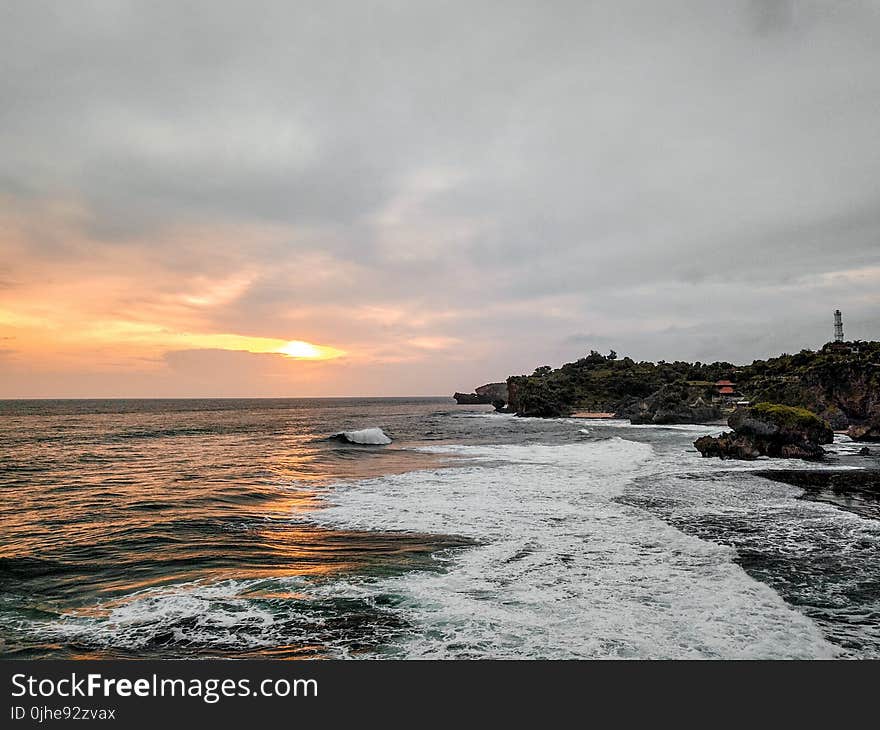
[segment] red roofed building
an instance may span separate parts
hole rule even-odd
[[[736,384],[729,380],[723,379],[715,383],[717,398],[726,400],[736,398],[739,394],[736,392],[735,385]]]

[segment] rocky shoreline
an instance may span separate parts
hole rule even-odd
[[[466,393],[456,392],[453,397],[459,405],[486,405],[490,404],[495,406],[498,411],[506,407],[509,399],[508,387],[506,382],[499,382],[497,383],[491,383],[477,387],[473,393]]]
[[[703,456],[751,459],[764,455],[786,458],[821,459],[823,443],[830,443],[832,429],[845,430],[854,441],[880,442],[880,342],[831,342],[817,351],[805,350],[739,366],[726,362],[637,362],[627,357],[619,358],[613,350],[606,356],[594,351],[587,356],[556,369],[542,365],[530,375],[509,376],[506,381],[479,386],[474,393],[455,393],[459,404],[492,404],[497,410],[532,417],[570,417],[577,413],[608,413],[636,424],[707,424],[728,422],[734,432],[697,445]],[[808,433],[789,432],[789,425],[756,422],[753,407],[798,409],[798,418],[789,410],[786,417],[798,428],[814,429]],[[809,427],[804,424],[812,417],[817,420]]]

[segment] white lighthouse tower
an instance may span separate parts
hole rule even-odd
[[[844,337],[842,319],[842,314],[839,309],[834,311],[834,342],[844,342]]]

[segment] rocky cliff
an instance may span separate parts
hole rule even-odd
[[[827,420],[835,430],[880,421],[880,342],[831,343],[816,352],[806,350],[794,355],[784,355],[765,361],[757,361],[743,368],[739,381],[752,399],[805,407]]]
[[[616,412],[617,417],[628,418],[633,424],[700,424],[711,423],[722,420],[725,412],[720,406],[712,402],[714,391],[711,387],[690,385],[685,382],[680,381],[663,386],[646,399],[634,399],[621,405]]]
[[[521,415],[556,417],[569,415],[578,410],[611,412],[640,423],[711,422],[731,408],[730,399],[719,399],[714,384],[719,379],[734,381],[739,397],[756,402],[769,402],[809,409],[838,429],[870,426],[853,432],[860,438],[871,439],[880,434],[880,342],[852,342],[830,344],[817,351],[804,350],[794,355],[785,354],[766,360],[757,360],[748,365],[737,365],[726,362],[637,362],[627,357],[620,358],[612,351],[608,356],[593,351],[585,357],[556,369],[544,365],[529,375],[511,376],[507,382],[509,408]]]
[[[456,392],[453,396],[459,405],[488,404],[492,404],[499,408],[504,407],[508,402],[508,388],[507,383],[503,382],[491,383],[477,387],[473,393],[462,393]]]

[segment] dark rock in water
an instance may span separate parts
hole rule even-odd
[[[453,397],[459,405],[495,404],[498,400],[502,402],[502,408],[508,401],[508,389],[506,381],[499,383],[490,383],[476,388],[474,393],[464,393],[456,392]]]
[[[814,488],[818,489],[831,488],[838,492],[851,491],[859,491],[872,492],[880,496],[880,471],[873,469],[866,470],[858,469],[833,470],[827,469],[813,471],[805,469],[790,470],[784,469],[769,469],[754,472],[755,475],[807,489]]]
[[[465,393],[456,392],[453,396],[458,405],[471,405],[490,404],[489,400],[474,393],[469,394]]]
[[[786,444],[796,444],[804,441],[819,444],[833,444],[834,434],[831,425],[806,409],[766,403],[759,403],[752,407],[738,409],[728,418],[728,425],[739,434],[761,438],[769,438]]]
[[[777,456],[780,458],[796,458],[808,460],[820,460],[825,456],[825,451],[819,445],[808,442],[798,444],[785,444],[780,447],[777,453],[772,450],[768,450],[768,456]]]
[[[871,423],[863,425],[854,425],[849,428],[847,433],[854,441],[863,442],[880,442],[880,419]]]
[[[757,458],[763,454],[749,438],[730,432],[722,434],[718,437],[706,436],[697,439],[694,444],[703,457],[716,457],[724,459],[735,459],[752,460]]]
[[[496,400],[492,402],[492,404],[496,411],[501,412],[505,410],[506,403],[502,400]]]
[[[858,452],[859,455],[866,456],[870,456],[871,452],[869,448],[867,447],[862,447]]]
[[[735,430],[716,437],[706,436],[695,440],[694,445],[703,457],[718,457],[724,459],[753,459],[763,456],[783,458],[822,459],[825,453],[820,444],[832,443],[834,435],[830,425],[814,414],[804,409],[759,402],[754,406],[737,410],[728,418],[728,425]]]
[[[754,471],[757,476],[795,486],[805,490],[804,498],[832,504],[842,509],[853,512],[867,518],[880,519],[880,471],[873,469],[824,470],[818,471],[803,469],[791,470],[781,469]]]

